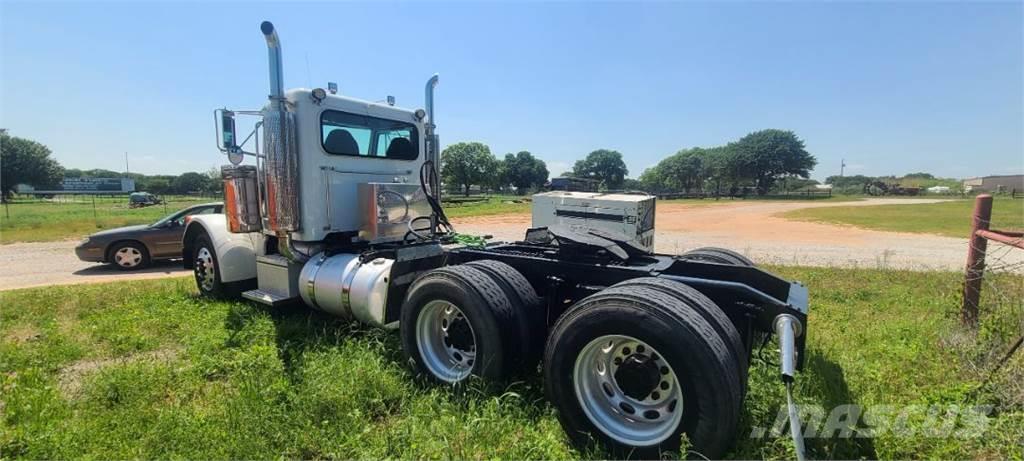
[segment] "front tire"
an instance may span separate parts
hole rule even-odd
[[[120,270],[127,271],[137,270],[147,267],[150,263],[150,257],[147,248],[143,244],[133,241],[116,243],[111,249],[109,259],[110,263]]]
[[[563,315],[553,328],[547,344],[544,365],[545,389],[548,398],[558,410],[560,421],[567,434],[581,445],[595,438],[617,457],[658,459],[663,451],[679,451],[682,433],[687,434],[692,449],[709,458],[719,458],[729,446],[737,428],[741,402],[741,387],[734,356],[723,340],[702,316],[679,299],[662,291],[640,286],[626,286],[606,289],[579,302]]]
[[[220,299],[228,297],[228,291],[220,276],[219,265],[215,249],[207,234],[203,233],[196,238],[193,244],[193,272],[197,287],[201,295],[211,298]]]

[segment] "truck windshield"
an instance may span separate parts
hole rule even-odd
[[[418,159],[418,133],[415,125],[409,123],[329,110],[321,115],[322,146],[328,154],[407,160]]]

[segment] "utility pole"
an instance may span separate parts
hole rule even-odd
[[[845,159],[841,159],[841,168],[840,177],[843,177],[846,164],[845,163]]]
[[[126,168],[125,175],[127,177],[130,171],[129,169],[128,162],[128,153],[126,150],[125,155],[125,164]]]

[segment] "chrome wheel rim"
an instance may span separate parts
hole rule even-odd
[[[195,276],[200,285],[203,290],[209,291],[213,289],[216,280],[215,269],[212,253],[205,247],[201,247],[197,253],[195,259]]]
[[[436,377],[445,382],[456,383],[468,377],[472,372],[476,359],[475,332],[462,311],[456,305],[444,300],[435,300],[427,303],[422,309],[416,321],[416,342],[425,367]]]
[[[122,267],[129,268],[137,266],[141,263],[143,254],[138,249],[128,246],[130,247],[123,247],[117,250],[114,255],[114,260],[116,264]]]
[[[648,446],[658,444],[674,435],[682,418],[683,410],[682,390],[677,375],[661,354],[648,344],[633,337],[622,335],[606,335],[594,339],[581,350],[575,363],[573,374],[574,390],[581,407],[588,418],[602,433],[623,444],[634,446]]]

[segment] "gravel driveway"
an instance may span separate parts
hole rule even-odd
[[[779,202],[745,201],[713,205],[660,203],[657,209],[656,250],[665,253],[678,253],[701,246],[720,246],[735,249],[762,263],[876,268],[881,267],[916,270],[962,270],[966,256],[967,240],[940,236],[876,231],[836,225],[790,221],[772,215],[802,208],[838,206],[868,206],[882,204],[931,203],[939,200],[915,199],[870,199],[856,202]],[[0,244],[0,290],[38,286],[190,275],[177,261],[161,262],[142,271],[122,272],[110,266],[79,261],[74,254],[75,241]],[[452,222],[461,233],[490,234],[501,240],[520,240],[531,221],[528,213],[459,219]],[[1010,262],[1024,262],[1024,251],[999,253]]]

